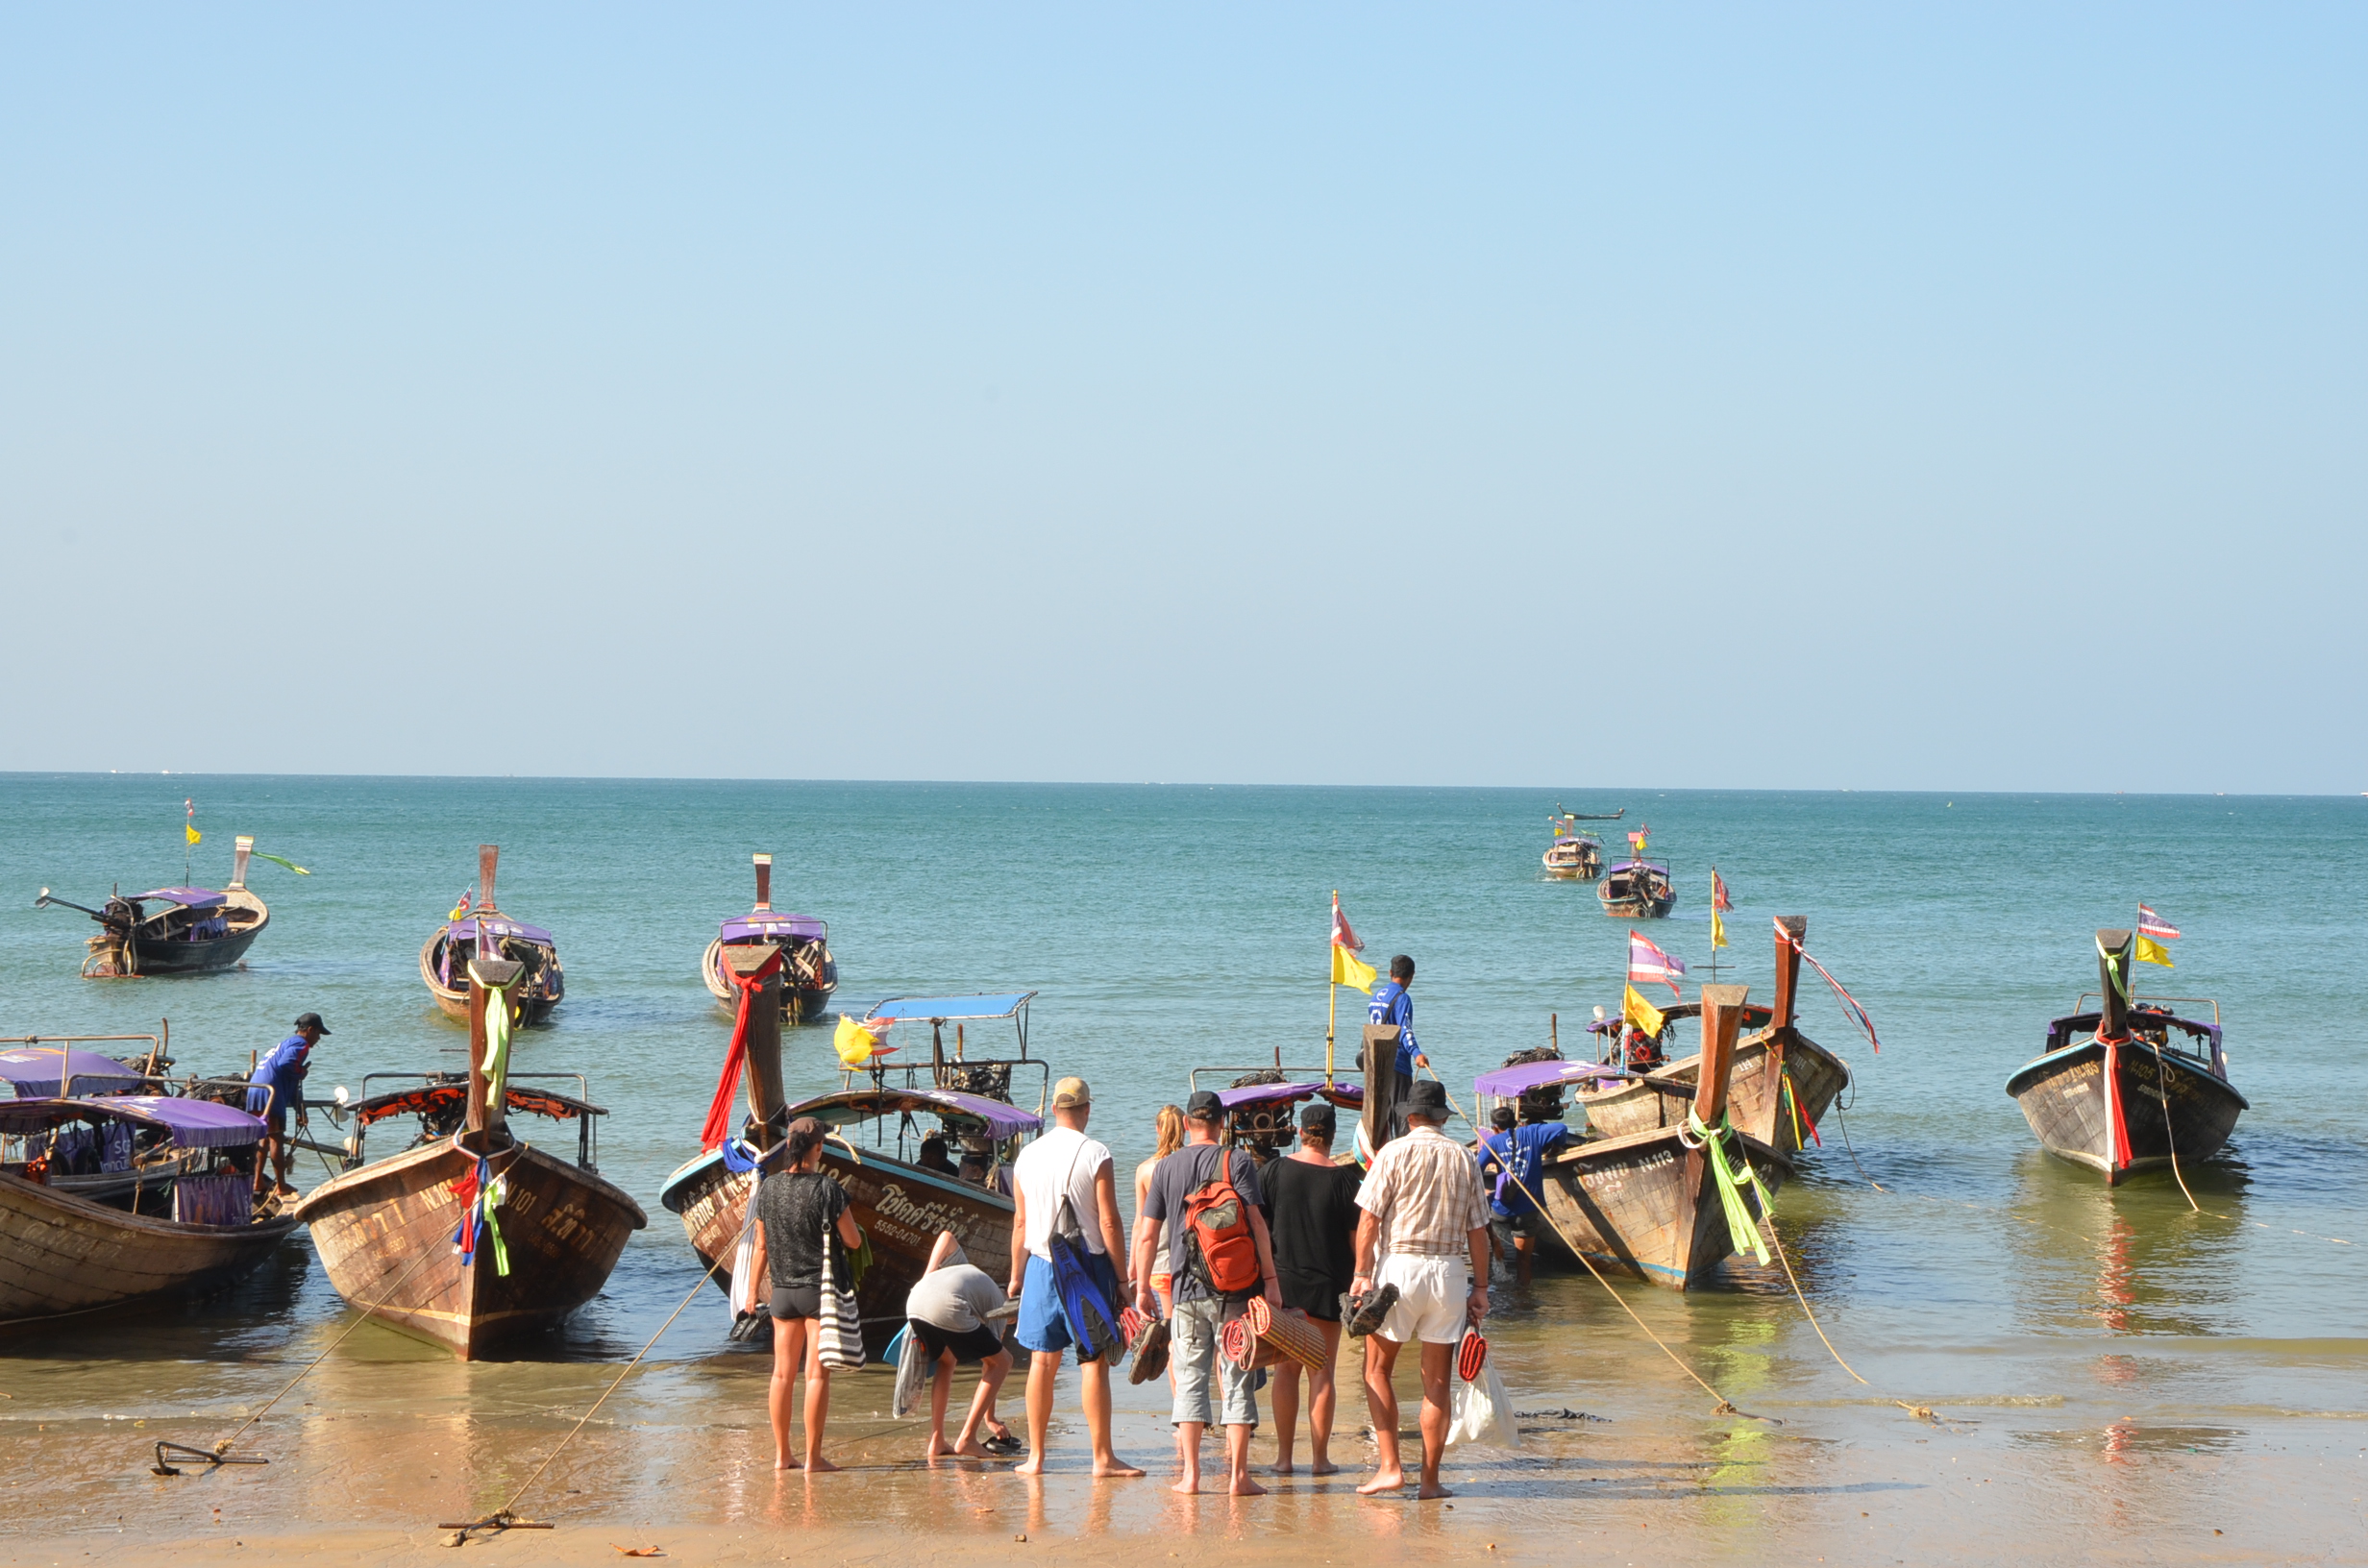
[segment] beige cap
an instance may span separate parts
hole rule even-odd
[[[1089,1086],[1082,1078],[1072,1076],[1061,1079],[1054,1087],[1051,1104],[1054,1109],[1083,1108],[1090,1107],[1091,1097]]]

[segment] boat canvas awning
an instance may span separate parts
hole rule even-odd
[[[142,1074],[117,1060],[93,1052],[62,1046],[17,1046],[0,1054],[0,1080],[10,1083],[18,1096],[53,1096],[65,1092],[68,1083],[77,1093],[112,1093],[140,1088],[144,1081]]]
[[[1221,1105],[1229,1111],[1246,1106],[1279,1102],[1295,1102],[1320,1094],[1335,1102],[1363,1103],[1363,1087],[1352,1082],[1335,1081],[1328,1085],[1319,1081],[1260,1084],[1217,1090]]]
[[[214,891],[185,887],[174,887],[153,890],[134,895],[135,902],[160,901],[176,904],[192,910],[210,908],[227,903],[226,895]]]
[[[866,1016],[867,1021],[884,1019],[895,1021],[965,1021],[1017,1017],[1038,992],[1032,991],[1020,992],[889,998],[876,1005]]]
[[[507,937],[516,937],[536,945],[553,946],[555,939],[547,930],[498,917],[472,916],[448,923],[442,935],[446,941],[482,941],[487,935],[497,940]]]
[[[148,1095],[124,1095],[102,1099],[50,1098],[0,1101],[0,1133],[18,1135],[39,1132],[70,1120],[111,1120],[163,1129],[174,1144],[185,1147],[232,1147],[256,1143],[264,1133],[265,1122],[240,1109],[197,1099]]]
[[[1621,1076],[1619,1069],[1595,1064],[1549,1060],[1517,1065],[1482,1074],[1473,1080],[1474,1094],[1498,1098],[1514,1098],[1530,1090],[1550,1085]]]
[[[818,919],[799,914],[753,913],[721,921],[720,940],[728,943],[777,938],[786,938],[803,941],[821,940],[826,938],[826,923]]]
[[[790,1117],[810,1116],[830,1127],[839,1127],[906,1113],[939,1115],[959,1131],[980,1130],[999,1139],[1038,1131],[1043,1121],[1035,1115],[1005,1102],[965,1092],[946,1090],[883,1088],[844,1091],[813,1099],[789,1108]]]
[[[1668,874],[1667,866],[1639,859],[1615,864],[1611,869],[1612,873],[1632,872],[1640,870],[1657,873],[1665,876]]]

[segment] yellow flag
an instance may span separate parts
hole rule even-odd
[[[1724,947],[1728,945],[1723,928],[1723,922],[1718,909],[1714,905],[1711,914],[1711,944],[1714,949]]]
[[[866,1066],[874,1054],[882,1051],[876,1036],[849,1015],[841,1014],[834,1035],[833,1044],[839,1059],[846,1067],[854,1068]]]
[[[1658,1036],[1665,1024],[1664,1015],[1638,992],[1632,985],[1625,989],[1623,1017],[1647,1035]]]
[[[2168,968],[2175,967],[2163,946],[2144,936],[2137,936],[2135,944],[2134,957],[2136,961],[2157,965]]]
[[[203,834],[192,825],[184,824],[186,844],[193,846],[201,843]]]
[[[1335,943],[1332,947],[1332,959],[1331,980],[1333,984],[1352,986],[1369,995],[1377,977],[1377,970],[1358,958],[1344,946]]]

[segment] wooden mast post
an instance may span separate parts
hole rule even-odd
[[[1714,1127],[1725,1111],[1738,1034],[1747,992],[1745,986],[1721,984],[1701,987],[1700,992],[1703,1058],[1694,1103],[1694,1115],[1706,1126]]]
[[[485,953],[481,917],[494,912],[494,891],[499,853],[498,845],[480,845],[480,895],[476,915],[481,918],[477,951],[468,962],[470,1033],[468,1104],[466,1129],[478,1154],[490,1153],[506,1120],[506,1106],[493,1101],[484,1064],[488,1035],[487,986],[508,986],[524,968],[520,963]]]
[[[2096,933],[2102,999],[2097,1038],[2103,1044],[2101,1068],[2108,1115],[2107,1176],[2109,1185],[2117,1182],[2132,1161],[2121,1093],[2118,1052],[2129,1040],[2129,1003],[2127,995],[2134,933],[2126,929],[2098,929]]]
[[[782,1115],[786,1108],[781,1067],[781,992],[785,977],[777,965],[750,999],[749,1026],[746,1041],[746,1065],[750,1115],[757,1129],[753,1140],[760,1149],[768,1147],[787,1129]],[[782,950],[773,943],[728,945],[724,960],[741,982],[765,967]],[[760,867],[760,890],[764,873]]]
[[[756,885],[755,913],[771,913],[770,891],[773,858],[770,853],[757,853],[752,856]]]

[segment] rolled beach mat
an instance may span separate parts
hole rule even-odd
[[[1459,1344],[1457,1360],[1457,1372],[1464,1382],[1470,1383],[1477,1379],[1486,1362],[1487,1353],[1487,1340],[1475,1330],[1468,1330]]]
[[[1229,1360],[1246,1371],[1271,1366],[1287,1359],[1306,1367],[1320,1367],[1325,1361],[1325,1343],[1321,1333],[1301,1310],[1287,1308],[1277,1312],[1261,1297],[1252,1297],[1242,1315],[1223,1327],[1221,1344]]]

